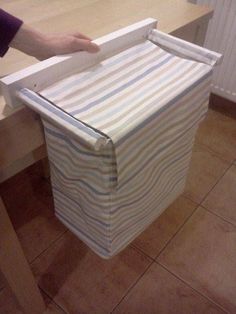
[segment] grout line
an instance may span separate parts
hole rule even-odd
[[[170,270],[165,266],[159,262],[157,261],[154,262],[156,263],[163,268],[172,275],[179,280],[185,285],[189,287],[193,290],[199,295],[206,299],[215,305],[226,313],[229,314],[229,312],[224,308],[213,300],[206,295],[205,295],[199,291],[195,288],[190,285],[190,284],[180,277]]]
[[[131,244],[132,249],[133,248],[142,254],[146,257],[152,260],[152,261],[156,261],[154,260],[156,259],[150,256],[140,248],[137,246],[133,244]]]
[[[229,160],[225,157],[205,144],[201,142],[201,141],[196,138],[195,142],[193,143],[196,144],[198,146],[202,146],[202,148],[211,154],[215,157],[219,159],[223,162],[229,164],[230,164],[235,161],[233,160],[234,161],[230,160],[232,161]]]
[[[190,201],[195,203],[195,205],[196,203],[198,207],[201,203],[202,202],[197,202],[197,201],[192,199],[191,196],[186,195],[184,190],[183,194],[183,198],[184,197]]]
[[[202,205],[200,205],[203,209],[204,207],[204,209],[212,214],[225,222],[230,224],[234,227],[236,227],[236,224],[229,221],[223,217],[218,214],[214,212],[210,209],[207,208]]]
[[[54,241],[50,243],[50,245],[41,252],[31,261],[29,263],[31,266],[35,261],[35,260],[41,256],[43,254],[50,248],[61,238],[65,235],[66,232],[68,232],[68,229],[66,229],[63,233],[58,236]]]
[[[139,281],[149,269],[153,264],[156,261],[152,261],[144,271],[135,281],[128,289],[126,293],[124,295],[120,300],[114,307],[111,311],[110,314],[112,314],[115,310],[122,302],[125,298],[131,291],[136,285]]]
[[[211,192],[219,182],[224,176],[229,169],[234,165],[234,162],[230,162],[232,163],[228,163],[228,166],[221,176],[218,178],[216,182],[206,194],[199,203],[197,203],[199,207],[200,206],[201,206],[205,208],[202,204]],[[189,200],[195,203],[196,203],[196,201],[192,199],[187,195],[184,194],[184,192],[183,192],[183,196],[185,197]]]
[[[225,175],[232,166],[233,164],[233,163],[232,161],[220,177],[212,187],[206,194],[203,198],[201,202],[200,201],[199,205],[202,206],[202,204],[211,192],[216,186],[219,182]]]
[[[40,290],[41,290],[41,292],[47,296],[50,300],[50,302],[54,304],[58,307],[60,308],[60,311],[61,309],[63,313],[67,314],[63,308],[55,302],[51,296],[41,287],[38,285]],[[47,309],[47,305],[45,301],[44,299],[44,301],[46,306],[46,311]]]
[[[156,254],[155,260],[156,262],[156,260],[161,254],[170,243],[177,234],[178,233],[182,230],[184,226],[190,219],[194,214],[196,212],[200,205],[195,202],[196,206],[193,211],[184,221],[179,227],[173,235],[167,242],[157,255]]]
[[[160,251],[154,258],[150,256],[142,250],[143,249],[139,247],[134,244],[130,244],[133,245],[131,246],[137,249],[146,256],[154,261],[156,260],[156,259],[161,253],[169,243],[175,236],[180,230],[184,225],[191,217],[199,207],[201,205],[195,201],[194,201],[188,197],[185,196],[183,192],[180,196],[181,197],[188,199],[190,201],[195,204],[195,207],[193,211],[184,221],[179,227],[173,235],[166,243],[162,249]]]
[[[184,225],[188,222],[193,215],[200,206],[204,207],[204,209],[206,209],[202,204],[207,197],[210,193],[223,177],[230,168],[234,163],[233,161],[232,163],[228,165],[228,166],[221,176],[220,177],[212,187],[206,194],[203,198],[201,202],[200,203],[196,203],[196,201],[191,199],[191,198],[185,195],[184,193],[184,191],[182,196],[195,203],[196,205],[196,207],[192,213],[183,223],[177,230],[174,234],[169,240],[159,253],[157,255],[155,258],[155,261],[161,254],[170,243],[177,234],[178,233],[183,229]],[[220,216],[219,218],[221,218]]]

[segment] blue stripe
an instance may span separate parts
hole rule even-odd
[[[79,79],[67,83],[60,88],[51,93],[47,94],[47,97],[54,97],[58,95],[58,93],[63,92],[65,89],[74,87],[84,81],[94,77],[94,75],[98,74],[104,71],[104,68],[107,69],[112,66],[117,64],[125,58],[123,57],[129,58],[127,57],[133,56],[140,52],[144,51],[150,47],[152,47],[151,46],[150,42],[149,44],[144,46],[142,45],[138,46],[137,49],[130,51],[129,53],[123,54],[118,58],[115,60],[114,60],[111,58],[113,61],[109,63],[102,66],[101,68],[101,65],[94,66],[96,67],[89,68],[90,72],[86,74]],[[160,48],[155,45],[154,44],[152,45],[156,47],[154,48]]]
[[[57,215],[61,217],[62,220],[66,221],[69,225],[73,226],[73,227],[76,231],[84,236],[84,237],[86,241],[86,237],[87,238],[92,242],[94,243],[105,252],[104,256],[107,256],[106,252],[107,253],[109,254],[111,252],[106,248],[104,247],[93,238],[90,237],[88,233],[84,233],[81,229],[79,230],[75,224],[71,221],[70,221],[61,214],[58,212],[56,212]]]
[[[212,68],[211,70],[187,88],[185,89],[174,98],[172,99],[168,102],[162,107],[141,123],[136,127],[134,128],[129,132],[128,132],[121,138],[115,143],[116,148],[117,147],[124,143],[124,142],[138,131],[139,131],[145,127],[145,126],[151,122],[164,111],[166,110],[176,102],[179,100],[189,92],[195,87],[207,78],[211,76],[212,74]],[[149,104],[150,107],[154,105],[156,102],[156,100]]]
[[[150,204],[145,208],[142,210],[145,211],[145,212],[143,217],[137,221],[136,222],[134,226],[134,223],[128,226],[125,226],[125,230],[120,230],[120,232],[116,233],[112,240],[112,242],[116,241],[122,233],[124,239],[125,233],[127,234],[131,233],[131,228],[132,228],[136,230],[136,234],[139,234],[140,232],[140,227],[136,225],[141,223],[140,222],[141,220],[142,222],[144,218],[149,216],[151,212],[152,214],[153,212],[153,210],[151,209],[153,205],[150,205]],[[170,185],[169,183],[169,188],[166,192],[161,198],[158,202],[157,206],[161,204],[160,203],[164,201],[174,189],[179,182],[180,182],[184,179],[185,175],[181,176],[180,176],[177,181],[172,181]],[[158,200],[154,200],[153,203],[156,203],[157,201]],[[183,167],[182,172],[184,169]],[[124,240],[123,239],[123,244],[124,242]],[[139,229],[136,228],[139,227]],[[148,211],[150,212],[147,212]],[[153,219],[152,220],[153,222]]]
[[[173,126],[173,122],[172,124],[171,121],[173,118],[173,113],[176,118],[176,115],[180,115],[182,113],[180,113],[183,109],[183,107],[181,107],[176,110],[175,110],[167,116],[163,118],[161,115],[157,121],[156,120],[157,125],[159,123],[158,121],[162,122],[163,120],[161,119],[165,119],[165,125],[161,127],[161,131],[159,125],[157,129],[158,135],[159,136],[164,134],[170,127],[169,125],[168,127],[168,123],[171,123],[171,127]],[[195,102],[189,102],[189,99],[188,102],[188,106],[195,107],[195,109],[191,111],[191,112],[184,116],[184,120],[188,118],[194,114],[199,111],[200,108],[197,106],[201,101],[203,104],[202,99],[207,100],[209,96],[209,91],[208,91],[204,93],[204,98],[202,94],[201,96],[197,98]],[[136,154],[141,151],[140,150],[142,142],[142,138],[140,137],[135,141],[134,141],[130,144],[129,149],[131,149],[132,153],[132,154]],[[147,138],[146,145],[150,143],[153,139],[155,135],[153,132],[153,128],[152,130],[151,128],[145,132],[145,138]],[[119,163],[124,163],[125,161],[130,162],[128,158],[127,160],[127,155],[123,155],[119,157]],[[174,125],[174,126],[178,123],[182,123],[175,120]],[[191,122],[191,118],[190,121],[188,122]]]
[[[79,129],[86,134],[89,135],[94,138],[97,139],[101,138],[101,135],[93,130],[86,126],[81,122],[72,116],[71,116],[67,113],[63,111],[59,108],[57,108],[55,104],[49,102],[45,99],[33,92],[26,89],[22,89],[21,92],[39,105],[51,112],[65,121],[69,124],[74,126]]]
[[[157,183],[160,178],[160,177],[170,166],[176,162],[177,162],[186,156],[191,150],[191,148],[189,149],[176,158],[169,161],[169,162],[165,167],[161,168],[159,174],[158,172],[158,176],[156,175],[155,174],[156,180],[148,187],[150,187],[148,191],[144,194],[143,194],[138,198],[131,202],[123,204],[120,206],[118,206],[113,209],[112,208],[111,214],[117,213],[116,212],[124,207],[128,206],[133,205],[143,199],[153,188]],[[184,145],[187,146],[188,146],[188,144]]]
[[[88,110],[89,109],[101,103],[106,100],[122,91],[135,83],[154,71],[159,68],[163,65],[167,63],[169,60],[174,58],[174,56],[173,55],[169,55],[161,62],[156,65],[151,67],[133,79],[124,84],[107,94],[100,98],[99,98],[80,109],[77,109],[71,112],[69,112],[73,115],[75,115]],[[73,104],[72,102],[71,106]]]
[[[62,153],[58,148],[52,147],[49,146],[51,144],[48,144],[48,152],[50,153],[49,160],[53,162],[53,159],[57,164],[61,163],[61,165],[65,163],[67,163],[67,168],[75,173],[77,170],[77,174],[79,171],[80,173],[82,166],[84,171],[85,170],[87,174],[87,178],[93,178],[93,180],[97,180],[101,181],[101,177],[106,183],[107,181],[112,182],[117,182],[117,177],[115,173],[112,177],[112,173],[113,173],[110,169],[104,172],[101,168],[97,168],[93,167],[91,169],[90,161],[88,161],[86,166],[81,164],[80,162],[78,163],[71,158],[70,153],[68,154],[65,152]],[[75,159],[79,159],[80,157],[75,155]],[[86,161],[83,162],[86,163]],[[60,167],[63,168],[63,166]],[[59,157],[57,156],[60,155]],[[116,170],[115,166],[114,167]]]
[[[135,96],[129,98],[122,102],[121,101],[115,105],[113,105],[107,110],[101,114],[98,115],[94,114],[94,117],[89,119],[89,123],[93,124],[100,123],[104,120],[105,122],[108,117],[121,111],[120,115],[115,119],[117,119],[124,114],[121,110],[121,108],[128,108],[129,105],[133,105],[135,101],[137,102],[141,96],[143,96],[145,92],[149,92],[149,94],[145,96],[148,97],[150,93],[150,90],[152,93],[155,89],[157,94],[158,93],[157,88],[157,83],[155,80],[154,83],[149,85],[147,88],[141,88],[140,92],[135,91]],[[159,81],[161,85],[163,83],[168,80],[166,79],[172,80],[171,75],[177,73],[180,68],[183,68],[183,64],[181,63],[174,68],[169,71],[164,75],[161,77]],[[104,128],[104,125],[101,127]],[[105,126],[106,128],[106,123]]]
[[[140,64],[137,62],[135,65],[135,69],[134,69],[134,65],[133,64],[127,73],[122,73],[122,69],[123,65],[117,70],[112,73],[112,71],[109,75],[113,75],[113,77],[108,79],[109,80],[104,81],[103,85],[98,87],[98,89],[95,89],[89,93],[86,93],[86,95],[84,95],[84,91],[91,89],[91,85],[96,86],[97,82],[99,83],[99,79],[100,80],[105,77],[105,73],[103,77],[99,77],[96,81],[92,83],[88,82],[88,86],[81,88],[78,87],[76,91],[79,95],[76,99],[77,100],[73,100],[73,95],[69,104],[68,102],[64,105],[61,106],[65,109],[67,109],[67,107],[70,112],[82,105],[85,101],[86,104],[90,98],[94,97],[94,95],[98,95],[118,83],[118,84],[123,81],[122,80],[127,78],[134,70],[136,71],[136,72],[141,71],[146,67],[150,66],[150,63],[155,63],[156,64],[161,61],[163,57],[166,57],[166,55],[163,51],[163,53],[159,54],[157,59],[157,57],[156,53],[150,60],[150,58],[146,61]],[[122,74],[120,76],[116,76],[117,72]],[[60,97],[60,102],[63,101],[63,96],[61,99]]]
[[[61,196],[58,196],[62,198],[66,198],[77,206],[83,213],[86,216],[90,219],[95,221],[97,223],[103,226],[108,227],[111,225],[106,223],[105,223],[88,214],[85,210],[82,209],[81,204],[80,204],[76,201],[64,193],[59,189],[57,187],[53,186],[54,191],[60,195],[61,193]],[[70,210],[76,214],[78,215],[78,211],[71,207]],[[58,197],[57,195],[56,197]]]
[[[61,176],[65,179],[71,182],[75,181],[76,182],[80,183],[85,186],[90,190],[96,194],[96,195],[107,196],[111,194],[108,192],[104,193],[106,192],[101,192],[97,190],[93,187],[91,186],[86,182],[78,178],[70,178],[65,175],[51,160],[51,163],[55,168],[58,173],[60,173]]]
[[[133,173],[133,175],[129,177],[126,181],[122,183],[122,186],[118,186],[118,190],[119,190],[129,183],[132,179],[140,173],[140,171],[141,171],[146,168],[151,161],[155,158],[157,154],[159,154],[169,146],[170,146],[176,141],[182,137],[190,130],[196,125],[197,125],[202,118],[202,116],[197,120],[189,127],[182,132],[179,136],[175,137],[172,141],[167,144],[160,150],[159,150],[152,155],[145,161],[145,165],[141,165],[137,171]]]
[[[45,131],[55,137],[60,139],[64,141],[70,146],[77,152],[84,155],[89,156],[100,158],[104,158],[111,159],[112,157],[111,155],[101,154],[96,154],[91,152],[87,152],[82,150],[73,144],[68,137],[63,135],[63,134],[58,133],[53,130],[48,128],[49,127],[44,126]],[[83,145],[80,141],[79,145]]]

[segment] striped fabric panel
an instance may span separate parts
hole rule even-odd
[[[86,126],[107,138],[105,145],[100,145],[98,150],[86,146],[80,136],[74,137],[70,136],[63,127],[44,117],[44,126],[50,164],[56,215],[64,224],[98,254],[106,259],[115,255],[139,234],[183,191],[190,160],[195,134],[199,124],[206,114],[212,70],[212,66],[176,56],[173,52],[168,52],[149,41],[145,41],[121,52],[82,72],[69,77],[40,92],[41,95],[59,110],[80,121]]]
[[[128,145],[133,143],[133,135],[142,133],[143,137],[146,132],[145,128],[151,125],[149,120],[160,114],[164,107],[169,106],[177,101],[205,79],[205,77],[210,77],[212,68],[210,66],[178,57],[163,50],[149,41],[144,41],[131,48],[103,61],[102,63],[83,72],[61,81],[41,92],[43,96],[48,98],[58,106],[70,114],[96,129],[102,132],[111,138],[114,145],[117,164],[118,182],[122,185],[122,173],[124,173],[123,165],[119,159],[127,153],[121,149],[126,146],[121,143],[128,141]],[[139,150],[144,150],[143,144],[147,148],[147,141],[141,137],[139,143],[142,143]],[[208,85],[208,81],[204,84]]]
[[[56,204],[56,212],[66,218],[67,222],[70,221],[72,226],[77,226],[78,232],[88,236],[89,242],[84,240],[88,245],[92,246],[92,237],[96,246],[100,243],[100,255],[106,246],[107,249],[107,257],[114,255],[117,251],[117,243],[123,245],[127,245],[134,234],[137,234],[150,223],[150,215],[155,218],[159,215],[162,208],[162,203],[167,199],[170,203],[176,197],[175,190],[179,183],[182,182],[182,187],[180,191],[178,188],[179,194],[183,189],[183,181],[186,176],[186,172],[191,153],[188,149],[184,157],[173,163],[173,159],[159,163],[157,167],[148,169],[147,173],[143,173],[131,183],[131,187],[142,184],[146,187],[141,189],[142,194],[140,196],[140,190],[132,191],[125,200],[126,195],[119,194],[123,200],[123,206],[115,206],[114,211],[110,211],[108,216],[101,212],[94,211],[91,218],[90,205],[90,201],[86,204],[81,200],[78,192],[77,200],[69,198],[65,190],[65,183],[61,182],[61,198],[58,199],[58,192],[54,190],[54,198],[59,201]],[[96,214],[100,214],[100,220],[96,215]],[[60,184],[57,180],[57,186]]]
[[[81,219],[76,218],[71,215],[71,211],[74,210],[74,206],[68,199],[65,195],[56,196],[54,191],[54,198],[56,215],[61,222],[84,242],[97,254],[101,257],[107,259],[112,257],[117,254],[123,249],[135,238],[153,222],[163,211],[165,209],[183,192],[185,181],[184,179],[180,179],[174,186],[170,194],[170,191],[158,204],[158,199],[154,200],[151,209],[149,206],[150,213],[144,217],[143,221],[135,225],[134,228],[126,230],[120,234],[120,237],[116,237],[116,239],[111,243],[110,239],[108,234],[105,241],[101,241],[101,236],[94,236],[94,231],[91,234],[91,229],[85,227],[88,225]],[[94,230],[93,226],[92,230]]]
[[[52,166],[52,182],[54,189],[55,208],[58,217],[73,231],[76,225],[76,234],[101,256],[105,257],[109,257],[115,254],[125,246],[151,222],[154,216],[156,218],[165,207],[161,207],[163,202],[170,202],[176,197],[175,188],[181,183],[181,189],[178,189],[179,193],[183,190],[183,186],[191,154],[191,150],[194,135],[197,126],[194,126],[190,131],[184,134],[182,138],[175,142],[172,146],[161,159],[157,160],[155,165],[147,168],[138,175],[134,180],[130,181],[127,187],[121,192],[104,195],[98,194],[93,190],[88,190],[83,187],[80,187],[78,183],[70,180],[65,181],[63,176],[56,176]]]
[[[106,193],[117,185],[117,168],[112,145],[110,141],[107,145],[102,147],[99,151],[92,150],[82,143],[79,138],[76,140],[71,138],[64,132],[54,125],[43,119],[47,149],[52,165],[57,169],[58,175],[65,168],[64,172],[70,180],[78,183],[85,188],[96,190],[102,194]]]
[[[132,181],[124,192],[114,196],[110,212],[107,220],[103,212],[98,212],[101,216],[98,223],[98,217],[95,219],[82,218],[71,215],[72,210],[78,213],[81,211],[87,215],[91,208],[90,201],[86,204],[79,198],[80,192],[76,198],[75,194],[73,200],[68,200],[65,189],[65,184],[63,181],[60,188],[64,190],[60,202],[64,203],[64,207],[58,203],[55,211],[62,213],[66,217],[67,221],[71,221],[72,226],[78,225],[78,232],[82,232],[85,236],[88,233],[89,243],[85,242],[91,246],[91,235],[93,235],[96,247],[100,241],[100,250],[96,249],[101,255],[104,250],[104,246],[108,249],[107,257],[111,256],[117,253],[120,247],[124,247],[133,239],[134,235],[138,234],[152,221],[154,216],[156,218],[165,207],[162,207],[163,202],[173,201],[176,196],[176,188],[181,182],[181,189],[178,187],[178,193],[182,192],[191,153],[191,147],[193,134],[187,134],[182,146],[178,141],[175,145],[175,150],[171,151],[160,161],[153,167],[148,168]],[[104,231],[107,231],[107,237],[104,237]],[[81,204],[84,204],[84,210],[81,209]],[[98,213],[95,209],[93,215]],[[105,205],[105,201],[101,204]],[[110,240],[110,245],[107,241]],[[73,201],[77,199],[77,202]]]
[[[152,152],[153,156],[157,156],[157,153],[169,145],[173,141],[174,141],[193,124],[198,122],[202,113],[201,104],[205,104],[209,96],[209,89],[210,79],[207,79],[198,85],[177,101],[169,106],[165,106],[165,110],[159,110],[158,115],[152,115],[148,122],[143,125],[145,126],[139,125],[137,129],[129,135],[129,141],[124,141],[116,148],[117,162],[119,165],[119,182],[123,181],[129,174],[133,173],[132,168],[137,171],[138,164],[141,168],[146,164],[151,162],[150,157]],[[129,150],[133,153],[129,154],[128,150]],[[150,151],[150,154],[146,153]]]

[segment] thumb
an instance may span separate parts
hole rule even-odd
[[[91,53],[95,53],[99,51],[100,50],[99,46],[96,45],[96,44],[89,40],[85,39],[76,39],[75,43],[77,47],[74,47],[78,50],[81,50],[90,52]]]

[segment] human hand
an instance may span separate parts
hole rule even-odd
[[[19,50],[40,60],[43,60],[51,57],[57,55],[72,53],[78,51],[87,51],[91,53],[99,52],[99,47],[92,42],[90,38],[78,32],[62,35],[46,35],[35,30],[27,25],[23,24],[11,42],[10,46]]]

